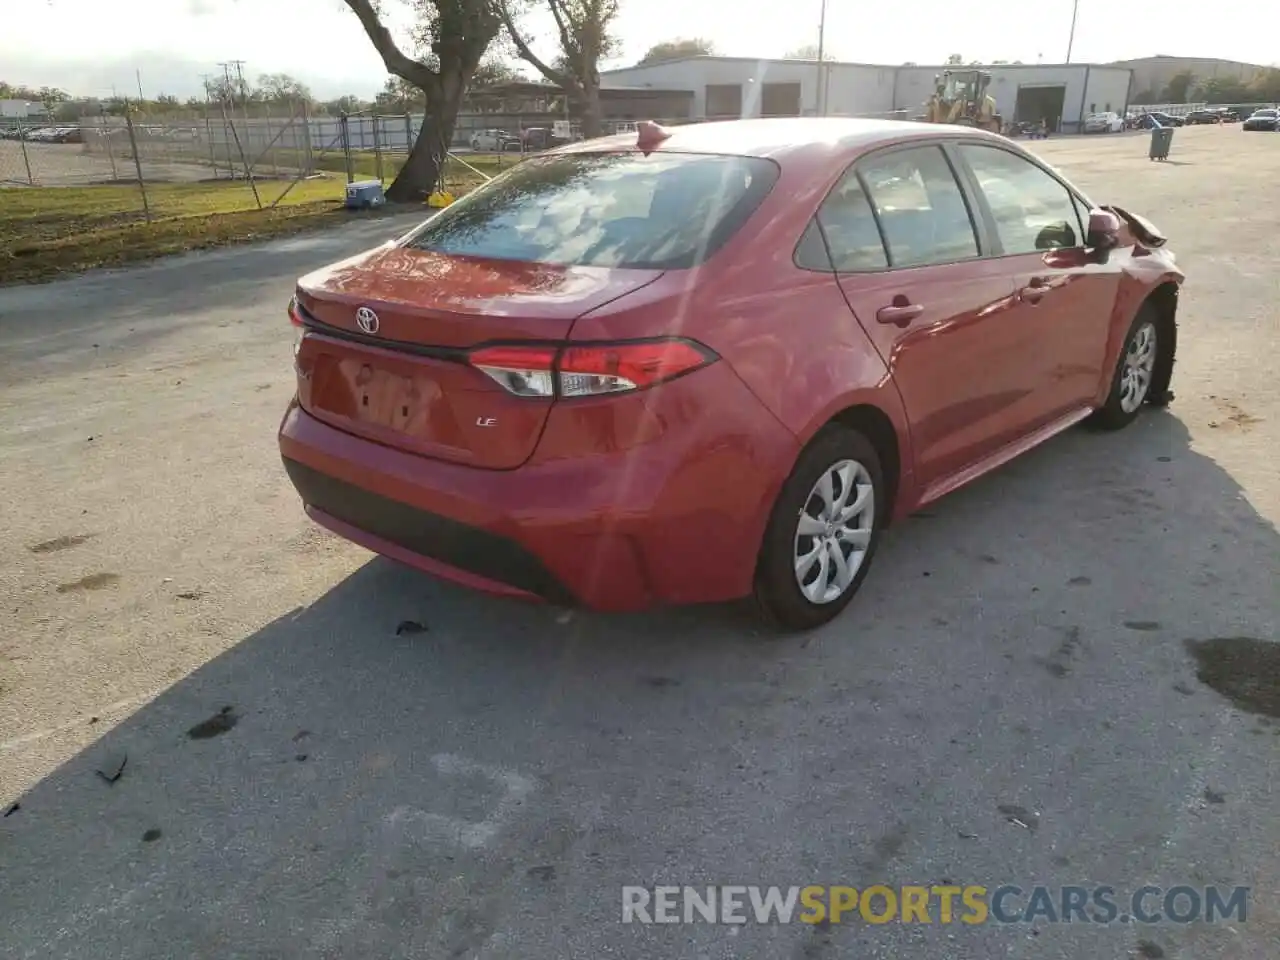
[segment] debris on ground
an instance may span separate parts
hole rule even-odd
[[[127,753],[110,754],[105,762],[96,769],[96,774],[108,783],[113,784],[119,780],[127,763]]]
[[[239,718],[234,712],[232,706],[225,706],[215,715],[195,725],[188,730],[187,734],[190,739],[207,739],[218,736],[227,732],[235,726]]]
[[[1034,832],[1038,828],[1039,814],[1022,806],[1011,804],[1001,804],[996,808],[1009,822]]]

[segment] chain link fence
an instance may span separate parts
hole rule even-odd
[[[52,275],[54,270],[139,259],[151,253],[175,252],[292,230],[338,219],[348,182],[376,180],[390,185],[406,161],[424,123],[423,114],[376,114],[316,115],[306,103],[275,105],[273,110],[214,102],[205,110],[158,117],[137,112],[83,117],[73,125],[11,118],[0,130],[0,273],[4,279]],[[581,135],[558,114],[485,113],[459,115],[444,166],[443,188],[456,197],[523,161],[527,155]],[[635,131],[634,120],[609,120],[604,133]],[[684,117],[655,120],[668,126],[730,118]]]

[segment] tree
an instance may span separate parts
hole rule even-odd
[[[582,131],[585,138],[599,137],[603,130],[598,63],[615,49],[617,43],[610,31],[619,9],[619,0],[539,0],[550,12],[555,22],[560,49],[560,59],[549,65],[533,52],[516,20],[513,0],[496,0],[503,22],[520,58],[529,63],[549,81],[561,87],[580,106]]]
[[[1250,87],[1251,99],[1273,103],[1280,102],[1280,69],[1270,68],[1265,73],[1258,77]]]
[[[815,61],[819,59],[818,45],[810,43],[797,48],[784,55],[784,59],[791,60],[804,60]],[[834,61],[835,57],[829,49],[824,49],[821,59],[824,61]]]
[[[1158,103],[1159,99],[1155,90],[1147,89],[1139,92],[1133,96],[1131,103],[1135,105],[1150,105]]]
[[[425,105],[425,119],[406,161],[386,193],[390,201],[419,201],[431,193],[439,181],[463,96],[492,41],[496,38],[502,26],[495,0],[402,0],[415,17],[414,37],[422,58],[414,58],[404,53],[383,21],[383,4],[370,0],[343,0],[359,20],[389,74],[422,92]]]
[[[1252,94],[1248,85],[1234,78],[1222,77],[1215,77],[1202,82],[1197,91],[1197,97],[1209,103],[1220,104],[1247,102]]]
[[[426,111],[426,97],[422,90],[397,77],[388,77],[382,90],[375,96],[374,107],[379,110],[394,113],[406,113]]]
[[[962,54],[952,54],[947,57],[946,64],[949,65],[960,65],[964,62]]]
[[[477,68],[473,75],[470,86],[472,90],[482,90],[486,88],[508,83],[526,80],[521,72],[510,64],[502,60],[494,58],[486,58]]]
[[[260,100],[274,103],[311,102],[312,98],[310,89],[304,84],[286,73],[262,74],[258,79],[256,94]]]
[[[1189,71],[1184,71],[1172,77],[1166,86],[1163,95],[1166,102],[1171,103],[1186,103],[1189,93],[1195,82],[1195,76]]]
[[[344,113],[356,113],[366,108],[368,104],[355,95],[344,95],[344,96],[317,104],[318,109],[330,115],[340,115]]]
[[[641,66],[698,56],[709,56],[715,53],[714,44],[709,40],[701,38],[678,38],[656,44],[649,49],[636,65]]]

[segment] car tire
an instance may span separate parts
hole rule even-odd
[[[1159,313],[1152,304],[1146,303],[1139,310],[1127,334],[1111,380],[1111,385],[1106,401],[1088,420],[1091,425],[1104,430],[1118,430],[1132,423],[1147,402],[1164,406],[1171,397],[1167,389],[1171,371],[1172,333],[1162,321]]]
[[[778,496],[766,528],[757,565],[753,597],[762,616],[774,626],[789,632],[811,630],[835,619],[851,601],[869,572],[886,517],[887,494],[880,459],[874,446],[863,434],[843,426],[828,426],[804,449]],[[811,558],[807,568],[799,569],[805,556]],[[834,551],[838,551],[843,564],[833,561]]]

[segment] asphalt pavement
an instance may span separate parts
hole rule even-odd
[[[1170,164],[1149,163],[1143,135],[1051,141],[1033,146],[1096,197],[1147,214],[1171,236],[1187,273],[1174,404],[1113,435],[1075,429],[891,530],[859,599],[834,624],[803,638],[776,639],[731,605],[608,617],[483,598],[374,557],[308,524],[279,464],[273,432],[293,390],[285,302],[299,273],[396,235],[413,221],[392,220],[0,292],[0,486],[5,492],[0,598],[0,823],[0,956],[18,958],[670,958],[814,958],[1275,960],[1280,954],[1280,590],[1280,403],[1274,210],[1257,198],[1270,188],[1277,141],[1212,127],[1177,131]],[[624,885],[1111,885],[1122,899],[1143,885],[1250,886],[1247,918],[1212,924],[746,924],[621,924]]]

